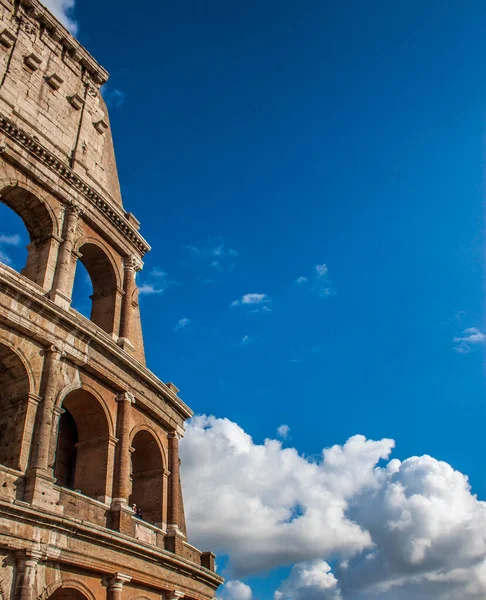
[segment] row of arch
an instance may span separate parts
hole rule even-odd
[[[111,494],[108,478],[113,466],[114,424],[109,411],[100,395],[88,387],[77,387],[63,391],[59,398],[58,409],[59,416],[57,431],[52,433],[55,442],[53,460],[53,472],[59,486],[80,492],[84,495],[101,501]],[[31,404],[29,400],[32,387],[32,377],[20,353],[0,341],[0,464],[16,470],[23,470],[32,432],[28,432],[29,424],[28,411]],[[136,504],[142,508],[144,520],[160,527],[163,522],[163,487],[164,467],[166,463],[164,450],[156,434],[144,424],[133,429],[131,433],[131,488],[130,504]]]
[[[63,239],[65,222],[60,222],[49,203],[30,190],[28,181],[21,185],[14,183],[0,189],[0,201],[18,215],[22,219],[31,241],[27,247],[27,260],[20,273],[49,292],[52,285],[52,274],[55,269],[59,240]],[[78,237],[73,248],[73,256],[77,257],[88,273],[92,288],[90,319],[108,333],[116,333],[117,296],[123,288],[123,272],[111,250],[102,240],[88,235]],[[67,291],[70,297],[72,292],[72,288]]]

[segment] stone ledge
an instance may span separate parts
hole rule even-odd
[[[185,419],[190,418],[193,414],[192,410],[170,389],[154,374],[146,367],[121,349],[113,339],[104,331],[86,318],[79,314],[80,318],[55,304],[45,296],[46,292],[42,288],[21,275],[16,271],[0,262],[0,283],[4,282],[14,290],[16,295],[25,297],[32,310],[36,302],[39,307],[39,313],[52,318],[57,321],[61,320],[69,330],[78,332],[89,345],[96,341],[107,353],[112,355],[123,364],[133,371],[135,375],[141,378],[145,385],[156,394],[160,394],[166,402],[170,405]],[[138,401],[150,408],[150,400],[146,397],[140,397]],[[45,337],[43,343],[55,343],[57,339]],[[76,361],[76,357],[70,359]]]
[[[132,557],[141,559],[151,565],[155,564],[169,571],[186,577],[191,581],[198,581],[215,589],[223,582],[223,578],[203,567],[161,548],[144,543],[139,542],[132,537],[82,521],[56,515],[43,510],[35,509],[23,502],[5,503],[0,497],[0,513],[4,519],[9,517],[14,519],[17,523],[23,523],[39,528],[54,529],[70,536],[74,533],[82,546],[87,542],[93,545],[93,549],[103,545],[104,549],[128,554]],[[109,570],[108,566],[110,562],[105,566],[99,552],[86,553],[83,558],[78,550],[64,549],[61,555],[56,558],[57,561],[96,570]],[[158,588],[157,583],[159,579],[155,576],[150,577],[140,572],[135,573],[131,570],[133,574],[133,581]],[[12,540],[11,536],[0,533],[0,547],[10,547]],[[20,549],[32,543],[25,539],[23,546],[21,538],[16,537],[16,543]]]

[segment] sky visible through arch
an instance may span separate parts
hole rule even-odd
[[[173,380],[196,413],[182,446],[184,489],[191,543],[218,552],[218,568],[228,582],[219,595],[225,600],[483,599],[486,595],[486,521],[484,345],[484,181],[486,8],[482,2],[304,2],[189,3],[64,2],[50,3],[112,76],[103,92],[109,105],[125,208],[134,212],[152,249],[138,278],[148,365],[165,381]],[[18,219],[0,205],[0,260],[20,269],[27,239]],[[79,281],[75,301],[86,310],[87,291]]]

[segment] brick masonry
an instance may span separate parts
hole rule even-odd
[[[146,368],[136,280],[148,245],[139,232],[138,220],[123,209],[107,110],[99,90],[109,75],[37,0],[0,0],[0,200],[21,217],[30,236],[27,262],[20,274],[0,263],[0,598],[16,600],[118,599],[122,600],[191,598],[195,600],[211,600],[222,580],[214,571],[214,554],[197,550],[187,542],[179,467],[179,444],[184,422],[192,413],[171,383],[165,384]],[[85,265],[93,284],[91,319],[85,318],[70,307],[77,260]],[[143,519],[135,518],[134,503],[143,511]]]

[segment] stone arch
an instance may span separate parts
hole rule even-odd
[[[28,253],[25,267],[21,270],[21,274],[49,291],[52,281],[52,277],[56,259],[59,240],[58,222],[49,204],[39,195],[38,190],[27,182],[20,183],[11,181],[8,185],[4,185],[0,190],[0,201],[16,213],[22,220],[29,235],[30,242],[27,247]]]
[[[167,468],[167,460],[166,451],[163,445],[160,440],[159,434],[155,428],[149,423],[143,423],[133,427],[130,433],[130,438],[133,442],[133,440],[137,434],[141,431],[146,431],[152,435],[154,439],[158,446],[162,459],[163,468]]]
[[[91,280],[93,289],[90,319],[109,334],[114,334],[119,320],[117,305],[118,305],[118,296],[122,289],[122,282],[119,268],[109,248],[98,239],[90,237],[81,237],[76,244],[76,249],[80,261],[86,269]]]
[[[29,399],[32,388],[31,377],[24,361],[11,345],[0,342],[0,464],[12,469],[24,470],[27,451],[26,446],[30,438],[33,423],[28,424],[27,420],[29,405]]]
[[[18,355],[24,366],[27,372],[29,379],[29,386],[31,391],[39,389],[37,388],[38,382],[34,370],[31,365],[29,360],[23,350],[11,341],[12,337],[18,340],[18,336],[14,335],[11,336],[7,335],[5,331],[0,331],[0,344],[6,346],[13,352]]]
[[[96,598],[92,591],[84,584],[74,579],[68,579],[56,582],[47,587],[42,595],[42,597],[48,600],[96,600]]]
[[[104,501],[107,494],[107,488],[109,453],[112,426],[106,406],[100,397],[82,386],[72,390],[63,397],[61,406],[62,412],[59,422],[54,464],[54,472],[58,485],[71,489],[79,491],[87,496]]]
[[[97,399],[104,411],[108,424],[110,437],[114,435],[114,422],[112,414],[104,398],[94,386],[86,382],[77,381],[69,384],[60,391],[57,396],[55,405],[58,409],[62,409],[63,402],[66,396],[77,390],[84,390],[88,392]]]
[[[132,492],[128,502],[132,507],[135,503],[142,512],[144,520],[161,528],[163,521],[163,490],[164,462],[162,450],[157,436],[147,427],[141,427],[131,436],[131,446],[133,450],[131,460]]]

